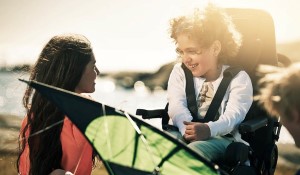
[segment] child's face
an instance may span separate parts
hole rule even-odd
[[[81,77],[80,81],[76,87],[75,90],[75,92],[80,93],[91,93],[95,91],[95,82],[96,78],[99,73],[99,71],[95,65],[96,61],[94,57],[94,55],[92,58],[86,66],[84,71]]]
[[[214,52],[213,45],[207,48],[201,48],[201,47],[193,38],[188,35],[184,34],[180,34],[177,38],[177,48],[176,50],[183,62],[189,70],[191,70],[192,74],[197,77],[201,76],[207,79],[211,78],[210,76],[214,75],[217,70],[218,65],[217,54]]]

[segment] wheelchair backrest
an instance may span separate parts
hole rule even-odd
[[[256,69],[259,64],[264,64],[277,66],[278,64],[276,49],[275,33],[273,20],[270,14],[262,10],[254,9],[245,9],[227,8],[226,11],[231,17],[238,30],[243,36],[243,42],[239,52],[236,57],[235,61],[230,64],[237,64],[243,67],[245,71],[249,74],[255,86],[257,80]]]
[[[278,66],[278,62],[276,48],[275,32],[273,20],[270,14],[262,10],[254,9],[243,9],[229,8],[225,10],[232,18],[233,21],[237,28],[243,36],[243,43],[241,48],[234,62],[229,63],[235,65],[236,64],[242,66],[244,70],[248,73],[252,81],[254,91],[254,95],[256,95],[258,91],[257,86],[258,75],[256,74],[256,70],[259,64],[264,64]],[[268,117],[268,125],[259,130],[255,133],[252,133],[251,136],[247,135],[243,135],[243,139],[249,142],[251,146],[258,155],[262,155],[266,148],[266,147],[274,145],[276,138],[274,134],[274,128],[278,120],[270,116],[259,106],[254,102],[251,107],[251,108],[246,117],[246,121],[251,118],[262,117]]]

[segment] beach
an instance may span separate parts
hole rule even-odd
[[[0,139],[1,137],[0,144],[0,174],[7,175],[13,175],[17,174],[16,165],[17,154],[18,148],[18,142],[17,137],[18,139],[19,130],[22,118],[14,115],[10,115],[0,114]],[[279,155],[277,167],[274,175],[294,175],[296,170],[300,168],[300,149],[298,149],[292,144],[283,144],[282,143],[278,144]],[[105,169],[101,162],[97,162],[92,174],[93,175],[106,175],[108,174]]]

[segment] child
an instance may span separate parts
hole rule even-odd
[[[86,175],[91,174],[94,159],[92,147],[76,127],[56,106],[41,96],[38,92],[34,91],[32,87],[28,86],[23,98],[23,104],[27,111],[27,114],[22,123],[20,134],[20,151],[17,163],[19,174],[25,175],[56,174],[71,174]],[[99,72],[95,65],[96,61],[89,41],[84,36],[75,34],[63,35],[54,36],[46,45],[43,49],[30,75],[30,80],[34,80],[78,93],[91,93],[95,91],[95,80]]]
[[[183,70],[180,64],[183,64],[192,72],[197,99],[198,111],[198,118],[204,118],[211,101],[223,77],[224,70],[228,68],[228,61],[236,56],[241,44],[241,36],[235,28],[231,20],[225,12],[210,3],[203,11],[196,9],[192,15],[188,16],[181,16],[172,20],[171,25],[171,37],[175,42],[178,55],[182,62],[175,65],[170,76],[167,89],[169,106],[168,112],[174,125],[178,127],[180,135],[188,143],[188,146],[196,151],[204,157],[212,161],[221,160],[227,147],[232,141],[243,142],[237,129],[239,125],[244,119],[252,103],[253,90],[251,81],[247,73],[244,71],[239,72],[230,83],[217,114],[219,118],[215,121],[211,121],[206,123],[192,122],[192,116],[187,107],[187,101],[185,92],[186,82],[186,78]],[[172,134],[179,135],[172,130]]]

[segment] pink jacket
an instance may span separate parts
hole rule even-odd
[[[91,174],[92,168],[92,155],[93,149],[84,136],[78,129],[69,119],[68,117],[65,117],[63,126],[60,138],[62,145],[62,151],[63,153],[61,163],[62,169],[72,172],[75,175],[87,175]],[[29,156],[29,149],[27,144],[25,149],[20,158],[19,173],[22,175],[28,175],[30,165]],[[24,120],[23,120],[21,129],[23,130],[25,126],[27,121],[27,117],[26,116]],[[26,136],[27,138],[30,132],[26,132]],[[51,154],[51,150],[49,150],[49,154]]]

